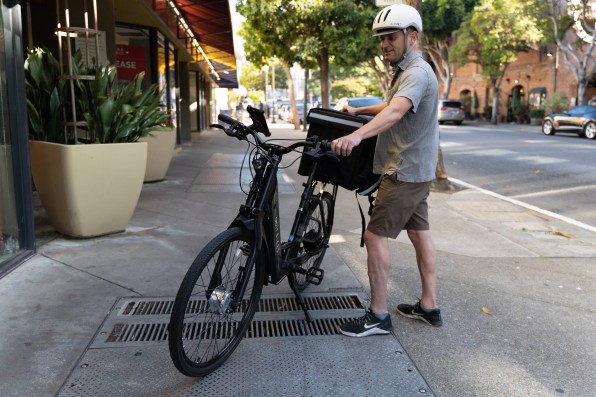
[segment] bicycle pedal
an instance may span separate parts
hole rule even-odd
[[[310,283],[314,285],[318,285],[322,282],[324,275],[324,270],[319,268],[315,268],[313,267],[307,270],[307,281]]]

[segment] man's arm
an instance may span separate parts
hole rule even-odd
[[[351,114],[356,115],[362,114],[371,115],[375,116],[383,110],[388,105],[384,102],[379,104],[375,105],[360,107],[354,107],[346,105],[343,108],[343,110]]]
[[[393,125],[400,121],[403,117],[413,106],[409,98],[399,96],[392,99],[389,105],[379,104],[384,107],[373,119],[359,129],[348,135],[332,141],[331,146],[332,150],[337,154],[344,156],[349,156],[354,147],[358,146],[363,139],[375,136],[389,129]],[[369,108],[378,107],[379,105],[366,107]],[[361,110],[366,108],[357,108]]]

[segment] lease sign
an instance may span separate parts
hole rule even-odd
[[[141,72],[146,71],[146,49],[141,46],[136,46],[122,45],[118,44],[116,47],[116,63],[117,73],[119,80],[133,80],[136,75]]]

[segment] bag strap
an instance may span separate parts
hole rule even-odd
[[[356,200],[358,204],[359,209],[361,218],[361,223],[362,229],[361,236],[360,247],[364,247],[364,233],[366,229],[366,223],[364,213],[361,206],[360,202],[358,199],[358,193],[355,193]],[[369,217],[372,213],[374,208],[374,202],[376,197],[371,194],[370,194],[366,197],[368,197],[369,207],[368,213]]]

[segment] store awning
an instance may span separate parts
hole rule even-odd
[[[201,44],[206,55],[210,60],[219,78],[212,77],[220,87],[231,88],[238,88],[236,69],[236,60],[234,48],[233,34],[229,0],[172,0],[175,4]]]
[[[228,0],[120,0],[115,2],[115,9],[117,21],[148,26],[154,26],[165,32],[170,39],[176,42],[177,47],[181,50],[180,59],[191,64],[191,70],[193,63],[206,73],[217,86],[224,88],[238,88],[232,26],[229,4]],[[197,41],[198,47],[193,43],[193,39]]]

